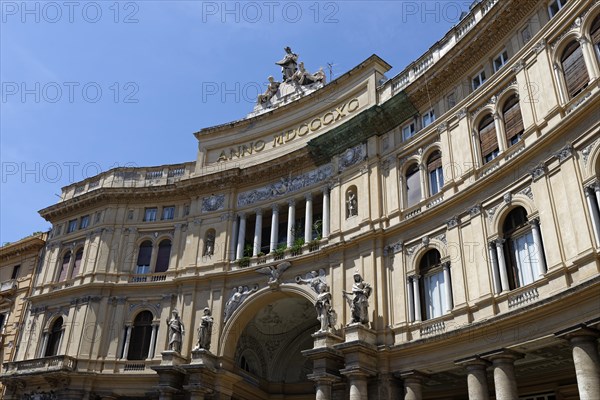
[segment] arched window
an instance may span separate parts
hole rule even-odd
[[[429,184],[430,195],[432,196],[436,194],[440,191],[443,186],[444,182],[442,164],[441,151],[434,151],[429,157],[427,161],[427,165]]]
[[[347,189],[346,194],[346,219],[358,215],[358,201],[357,190],[356,186],[352,186]]]
[[[171,246],[171,240],[165,239],[160,242],[158,249],[155,272],[159,273],[160,272],[164,272],[168,270],[170,260]]]
[[[206,256],[212,256],[214,253],[215,239],[216,235],[216,231],[213,229],[208,229],[205,234],[204,247],[203,255]]]
[[[153,314],[149,311],[141,311],[136,317],[132,329],[127,357],[128,360],[143,360],[148,357],[152,333],[152,326]]]
[[[61,282],[65,280],[67,276],[68,270],[70,265],[71,257],[72,253],[69,250],[63,257],[61,267],[59,274],[58,281]]]
[[[479,124],[478,129],[480,144],[482,158],[484,163],[488,163],[498,156],[499,150],[496,131],[495,127],[494,118],[490,113],[483,118]]]
[[[58,355],[60,343],[61,343],[62,332],[63,326],[63,318],[59,317],[52,325],[50,330],[48,333],[47,345],[45,350],[44,357],[48,357]]]
[[[503,110],[504,127],[507,143],[509,147],[519,142],[524,131],[524,127],[518,96],[513,94],[506,102],[504,105]]]
[[[534,233],[532,227],[527,218],[527,211],[522,207],[517,207],[508,214],[503,223],[503,233],[505,241],[504,246],[508,282],[510,289],[513,289],[530,284],[537,279],[539,272],[539,264],[542,260],[541,248],[536,248]]]
[[[71,279],[75,277],[80,273],[80,269],[83,256],[83,248],[81,248],[76,251],[74,263],[73,268],[70,274],[69,279]]]
[[[595,51],[597,59],[598,59],[600,63],[600,15],[598,15],[594,20],[591,27],[590,32],[591,41]]]
[[[141,274],[149,273],[150,269],[150,265],[152,253],[152,242],[148,240],[142,243],[139,248],[136,273]]]
[[[421,297],[421,309],[426,319],[436,318],[442,315],[452,308],[452,305],[448,303],[451,298],[450,293],[450,282],[445,278],[449,277],[449,273],[444,274],[444,268],[441,262],[440,254],[437,250],[433,249],[426,252],[421,259],[419,264],[420,286],[420,290],[423,294]]]
[[[582,49],[577,40],[574,40],[568,44],[564,50],[561,59],[562,66],[567,92],[570,98],[574,97],[579,93],[587,86],[589,79],[583,55]]]
[[[421,195],[420,173],[420,169],[418,164],[413,164],[407,169],[405,177],[405,183],[406,199],[407,203],[406,208],[409,208],[417,204],[421,201],[422,193]]]

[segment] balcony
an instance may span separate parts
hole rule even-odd
[[[17,283],[16,279],[10,279],[12,280],[5,281],[0,284],[0,295],[3,296],[12,294],[17,288]]]
[[[14,375],[38,373],[42,373],[66,371],[70,372],[75,370],[77,362],[75,358],[63,355],[54,356],[36,359],[5,363],[4,365],[5,371],[4,375]]]

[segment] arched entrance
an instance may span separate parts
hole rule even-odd
[[[235,385],[233,398],[242,400],[275,398],[304,399],[315,399],[314,382],[307,379],[307,374],[312,373],[312,362],[302,356],[301,351],[314,347],[312,333],[320,329],[313,304],[305,294],[266,290],[268,291],[256,296],[238,311],[243,317],[239,316],[235,324],[239,331],[233,330],[230,334],[236,336],[228,341],[228,349],[223,349],[232,356],[233,373],[243,378]],[[235,345],[233,353],[231,345]]]

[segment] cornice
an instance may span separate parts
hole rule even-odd
[[[43,248],[46,242],[46,234],[44,233],[33,236],[25,238],[13,243],[0,247],[0,260],[7,261],[15,257],[19,257],[23,255],[23,253],[36,253],[42,248]]]

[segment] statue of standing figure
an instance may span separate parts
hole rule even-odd
[[[180,319],[178,312],[175,308],[172,312],[172,318],[166,322],[169,328],[169,344],[168,349],[176,352],[181,353],[182,338],[185,333],[184,326]]]
[[[198,329],[198,341],[195,350],[203,349],[208,350],[210,349],[213,320],[210,309],[207,306],[204,310],[204,314],[201,320],[200,325]]]
[[[369,322],[368,313],[368,298],[370,297],[372,290],[371,286],[367,283],[365,283],[362,277],[357,270],[354,275],[354,282],[352,286],[352,292],[343,291],[343,294],[351,309],[351,320],[350,324],[355,323],[367,324]]]
[[[317,313],[317,317],[321,324],[319,332],[328,332],[334,327],[336,320],[336,316],[331,304],[332,296],[327,285],[323,284],[319,286],[320,293],[318,294],[315,306]]]
[[[297,67],[298,55],[292,52],[291,48],[288,46],[283,49],[286,51],[286,55],[284,57],[281,61],[276,62],[276,64],[282,67],[282,79],[284,82],[288,81],[293,77],[296,72],[298,68]]]

